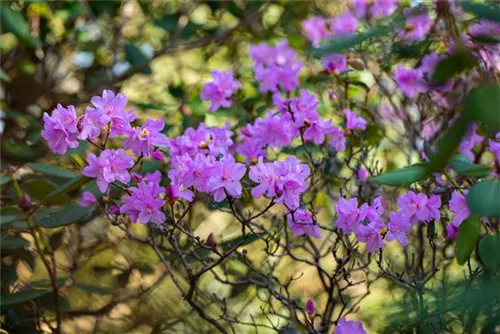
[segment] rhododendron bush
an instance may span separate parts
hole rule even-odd
[[[89,94],[64,99],[44,108],[37,134],[51,153],[31,160],[11,157],[17,134],[6,132],[2,138],[8,153],[2,160],[2,281],[2,323],[15,333],[26,327],[41,332],[89,332],[324,333],[494,333],[500,329],[500,125],[500,6],[486,3],[445,1],[408,2],[355,0],[338,4],[266,3],[240,1],[202,4],[217,17],[226,11],[239,20],[232,28],[198,33],[176,46],[158,45],[150,59],[137,46],[124,45],[128,69],[87,87]],[[148,79],[159,56],[192,48],[228,47],[236,42],[238,57],[223,64],[202,63],[204,74],[197,80],[175,86]],[[189,11],[202,3],[193,2],[155,21],[158,29],[167,30],[173,40],[199,23],[185,22]],[[37,37],[9,22],[19,18],[18,9],[2,5],[2,20],[7,20],[6,29],[44,55]],[[166,89],[176,106],[173,110],[158,97],[155,104],[149,102]],[[127,89],[125,81],[144,80],[134,89]],[[147,101],[136,98],[149,89],[155,90]],[[92,324],[79,328],[82,318]],[[269,14],[280,16],[269,24]]]

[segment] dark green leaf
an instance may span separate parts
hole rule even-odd
[[[0,243],[1,249],[11,249],[22,248],[29,245],[29,242],[25,239],[21,237],[7,236],[2,236],[0,240]]]
[[[74,178],[74,179],[67,182],[58,188],[49,193],[44,199],[49,199],[62,193],[70,193],[73,191],[80,189],[84,185],[92,180],[93,179],[83,176],[78,176]]]
[[[475,216],[471,216],[462,222],[460,226],[457,234],[456,243],[456,256],[458,263],[462,265],[467,262],[468,259],[474,249],[479,237],[480,227],[480,223],[479,219]]]
[[[460,4],[464,10],[472,13],[476,15],[480,18],[496,22],[500,22],[500,9],[497,5],[493,5],[475,2],[469,1],[461,1]]]
[[[53,251],[57,249],[63,244],[64,230],[61,230],[51,235],[49,239],[49,245],[51,250]]]
[[[373,29],[373,30],[366,32],[359,33],[351,37],[333,40],[327,44],[321,47],[317,48],[312,51],[312,57],[320,58],[332,54],[336,53],[340,53],[346,50],[359,45],[367,41],[376,37],[379,37],[388,33],[392,30],[386,26],[382,26]]]
[[[7,306],[15,305],[38,298],[46,294],[51,293],[51,290],[31,289],[28,288],[11,294],[5,294],[0,297],[0,303],[2,307]]]
[[[480,258],[486,267],[493,270],[497,270],[500,269],[500,233],[497,233],[493,235],[487,235],[480,241],[478,249]]]
[[[472,163],[467,156],[460,154],[453,156],[450,162],[450,166],[454,171],[463,176],[469,177],[480,178],[488,176],[491,170],[491,168],[487,166]]]
[[[63,193],[59,193],[55,195],[49,197],[46,195],[55,191],[58,187],[53,183],[47,180],[41,179],[32,179],[23,183],[22,188],[32,197],[44,201],[44,203],[53,204],[58,204],[56,205],[65,204],[71,202],[71,198],[67,194]]]
[[[181,36],[182,39],[188,39],[194,35],[201,27],[202,26],[193,22],[189,21],[187,25],[182,29]]]
[[[69,207],[62,210],[56,212],[48,217],[42,219],[36,222],[40,227],[49,228],[54,228],[64,226],[82,221],[87,217],[91,216],[94,210],[93,208],[79,207]]]
[[[371,178],[372,182],[388,185],[395,185],[393,186],[402,185],[406,185],[422,180],[426,177],[426,163],[420,163],[392,171],[387,172]]]
[[[41,47],[41,43],[39,39],[31,35],[28,24],[24,18],[22,14],[17,11],[12,10],[8,4],[4,4],[0,6],[0,21],[4,31],[10,32],[17,36],[22,43],[29,46],[33,48],[37,48]]]
[[[475,214],[481,217],[484,216],[492,218],[500,218],[500,180],[489,180],[474,184],[471,188],[467,196],[467,205],[472,214]]]
[[[126,270],[128,271],[124,271],[116,276],[118,284],[122,287],[126,286],[128,284],[131,272],[130,270]]]
[[[471,120],[478,121],[485,125],[498,127],[500,124],[500,86],[495,83],[487,83],[472,89],[467,96],[464,107],[464,116]]]
[[[38,172],[42,173],[42,174],[54,176],[68,179],[72,179],[76,177],[78,175],[73,172],[56,166],[55,166],[39,163],[28,163],[27,166]]]
[[[448,130],[443,138],[438,142],[436,153],[432,156],[430,161],[427,165],[426,170],[429,174],[437,170],[441,170],[448,165],[448,162],[453,155],[460,144],[462,138],[466,131],[468,125],[468,121],[463,117],[461,117],[455,121],[455,122]]]
[[[75,286],[87,292],[95,294],[104,295],[114,295],[119,294],[119,291],[110,288],[93,285],[91,285],[80,283],[75,283]]]
[[[10,176],[6,175],[0,175],[0,186],[2,186],[10,182],[11,182],[11,180]]]
[[[140,73],[148,74],[152,74],[152,71],[149,65],[147,65],[150,61],[146,55],[138,46],[133,43],[127,42],[124,46],[127,61],[133,66],[145,66]]]
[[[462,72],[475,66],[477,62],[474,56],[469,52],[465,50],[462,50],[438,62],[435,69],[430,82],[430,86],[437,87],[443,85],[450,79],[454,76]]]
[[[160,27],[166,31],[171,32],[175,31],[179,19],[179,15],[178,13],[174,13],[172,14],[168,14],[164,15],[161,19],[157,20],[155,20],[155,24]]]
[[[495,38],[490,36],[483,35],[479,35],[477,36],[471,36],[471,38],[474,42],[484,44],[498,44],[500,43],[500,39]]]

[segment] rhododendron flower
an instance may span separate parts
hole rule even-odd
[[[447,224],[445,230],[446,228],[446,233],[447,237],[449,240],[454,241],[458,232],[458,227],[453,224]]]
[[[158,224],[163,224],[166,218],[162,210],[165,201],[159,196],[165,193],[165,188],[159,186],[159,184],[155,182],[140,182],[137,187],[130,187],[129,190],[132,194],[123,198],[124,203],[120,208],[120,213],[130,215],[132,222],[144,224],[151,222]]]
[[[408,239],[407,236],[412,226],[408,218],[403,213],[399,211],[399,212],[390,212],[390,218],[389,222],[387,226],[388,231],[385,240],[389,242],[395,240],[399,241],[402,246],[406,247],[408,243]]]
[[[295,156],[291,156],[282,161],[275,162],[275,171],[278,177],[277,184],[277,192],[278,197],[275,202],[285,204],[290,209],[294,209],[299,207],[300,201],[300,195],[308,189],[308,184],[307,179],[310,174],[310,167],[306,164],[302,164]]]
[[[423,80],[422,73],[420,70],[416,69],[412,70],[408,69],[402,65],[398,66],[394,72],[394,78],[402,92],[409,98],[416,98],[419,94],[427,91],[427,88]]]
[[[212,72],[213,81],[205,84],[201,93],[200,96],[202,100],[211,101],[211,104],[208,111],[214,112],[223,107],[227,108],[231,106],[232,102],[231,102],[230,98],[233,94],[235,90],[241,88],[241,84],[235,79],[232,71],[220,71],[216,70]]]
[[[439,196],[434,195],[429,198],[423,193],[415,194],[412,190],[406,194],[399,196],[397,202],[403,215],[407,217],[412,225],[413,225],[420,221],[428,222],[432,220],[436,220],[436,221],[440,219],[440,214],[439,209],[441,205],[441,201]]]
[[[367,334],[363,327],[362,323],[361,322],[353,321],[347,321],[345,317],[341,317],[339,321],[337,326],[335,329],[334,334]]]
[[[99,189],[103,194],[108,188],[109,184],[117,180],[126,184],[130,181],[131,176],[128,170],[133,167],[134,163],[133,159],[125,153],[123,149],[114,150],[112,149],[105,149],[98,158],[94,153],[90,153],[87,158],[88,165],[83,169],[82,174],[89,177],[96,178]]]
[[[334,19],[331,24],[331,29],[336,37],[346,37],[355,34],[358,24],[358,20],[354,17],[350,11],[346,11]]]
[[[315,308],[314,303],[310,298],[307,302],[306,306],[306,310],[309,316],[313,316],[315,313]]]
[[[431,29],[431,22],[429,14],[427,8],[423,11],[412,15],[410,8],[405,8],[403,11],[407,17],[406,22],[406,26],[403,31],[399,32],[401,37],[406,40],[419,41],[424,39],[426,35]]]
[[[91,206],[97,202],[97,200],[94,194],[88,191],[84,191],[81,196],[81,198],[79,202],[79,205],[82,207],[89,207]]]
[[[266,118],[259,118],[256,120],[254,125],[251,129],[253,137],[261,139],[263,145],[268,145],[275,148],[285,147],[290,145],[295,132],[289,119],[280,114],[274,115],[272,111],[269,111]]]
[[[498,133],[497,133],[495,138],[496,138],[497,141],[493,140],[489,140],[489,147],[490,149],[495,155],[497,162],[500,163],[500,132]]]
[[[254,187],[251,191],[252,196],[258,199],[267,193],[267,197],[274,197],[276,194],[276,182],[278,177],[275,173],[274,168],[275,167],[274,163],[264,163],[261,156],[258,161],[257,165],[250,167],[249,177],[253,182],[258,183],[258,186]]]
[[[325,121],[318,117],[317,119],[312,119],[307,122],[309,123],[303,134],[304,140],[314,142],[317,146],[323,143],[327,134],[331,132],[330,128],[332,128],[331,121]]]
[[[255,66],[255,77],[260,82],[259,89],[262,92],[272,91],[274,92],[278,91],[278,87],[285,91],[292,91],[297,88],[299,84],[298,80],[298,76],[303,64],[297,58],[296,52],[288,46],[288,42],[285,39],[273,47],[265,43],[250,46],[250,55],[254,62]]]
[[[471,161],[474,161],[474,154],[473,150],[475,146],[480,144],[484,141],[484,137],[477,134],[477,129],[478,127],[476,123],[473,123],[469,128],[466,134],[459,147],[459,152],[464,155],[468,157]]]
[[[312,44],[313,46],[318,47],[320,44],[321,40],[331,37],[331,31],[327,27],[327,23],[325,19],[319,16],[315,16],[302,21],[301,25],[304,32],[307,38]]]
[[[132,149],[135,155],[151,156],[156,147],[167,147],[169,143],[167,137],[159,132],[164,128],[164,121],[161,119],[156,120],[148,119],[145,125],[139,128],[134,128],[131,133],[130,136],[125,139],[124,144],[125,149]]]
[[[348,70],[347,61],[347,56],[344,54],[332,54],[330,55],[325,57],[321,59],[322,66],[329,72],[339,74]]]
[[[133,110],[126,111],[125,108],[128,101],[125,95],[121,93],[115,95],[111,90],[104,90],[101,96],[95,96],[91,98],[91,102],[94,106],[94,108],[87,108],[85,117],[91,118],[96,121],[102,126],[108,125],[111,122],[111,127],[109,137],[113,138],[120,135],[128,135],[131,130],[130,123],[135,120],[135,114]]]
[[[358,207],[358,203],[357,198],[352,198],[348,200],[341,197],[335,206],[338,218],[334,223],[338,228],[342,229],[345,233],[350,234],[354,229],[361,221],[360,211]]]
[[[81,140],[93,139],[99,136],[101,132],[101,128],[99,112],[98,110],[87,107],[83,116],[81,116],[78,127],[79,127],[79,133],[78,138]]]
[[[293,113],[293,118],[295,126],[298,128],[304,125],[304,122],[313,119],[319,118],[319,114],[317,113],[317,109],[319,102],[314,94],[309,93],[307,90],[303,89],[302,88],[300,97],[291,98],[289,107],[291,112]]]
[[[381,220],[378,219],[374,221],[363,221],[355,228],[354,232],[358,241],[366,243],[366,249],[368,253],[373,253],[377,250],[385,247],[382,235],[382,231],[385,225]]]
[[[78,135],[76,111],[74,107],[70,105],[66,108],[59,104],[53,111],[51,117],[45,112],[43,116],[44,128],[41,132],[41,136],[48,142],[49,147],[54,153],[65,154],[68,147],[72,148],[76,148],[79,144],[77,139]]]
[[[452,194],[451,198],[449,202],[449,206],[450,210],[454,215],[452,222],[453,226],[459,227],[462,222],[470,216],[470,212],[467,206],[467,202],[466,197],[462,194],[455,190]],[[465,191],[466,194],[469,191]]]
[[[349,130],[353,130],[357,129],[364,130],[366,129],[367,123],[365,119],[360,116],[357,115],[347,108],[342,111],[346,119],[346,129]]]
[[[369,172],[364,168],[359,168],[356,174],[357,178],[361,181],[366,181],[370,176]]]
[[[375,18],[381,18],[389,16],[396,10],[398,2],[397,0],[373,0],[373,4],[371,5],[370,12],[372,17]]]
[[[329,145],[333,147],[337,152],[343,152],[345,149],[345,136],[343,131],[336,127],[335,126],[331,126],[328,130],[327,135],[330,136]]]
[[[233,197],[237,198],[241,196],[242,188],[240,181],[246,172],[246,166],[240,163],[236,163],[233,157],[230,155],[225,157],[221,160],[216,162],[214,175],[210,179],[208,185],[209,191],[213,192],[214,199],[216,202],[220,202],[226,198],[226,192]]]
[[[288,213],[287,218],[288,224],[292,232],[296,237],[305,235],[317,238],[321,238],[321,233],[317,224],[313,220],[312,214],[306,210],[302,209],[298,209],[292,213]]]

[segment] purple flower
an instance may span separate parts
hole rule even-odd
[[[423,80],[422,73],[419,69],[410,70],[402,65],[399,65],[394,72],[394,78],[402,92],[409,98],[415,98],[419,94],[427,91],[427,88]]]
[[[120,93],[116,95],[111,90],[104,90],[102,96],[96,96],[91,98],[91,102],[94,106],[94,108],[88,108],[86,114],[95,121],[102,127],[111,123],[110,139],[120,135],[128,135],[131,130],[130,124],[135,118],[134,110],[124,111],[128,101],[125,95]]]
[[[302,21],[301,25],[304,32],[307,38],[312,44],[313,46],[318,47],[322,39],[325,39],[331,36],[331,32],[327,28],[327,22],[323,17],[315,16]]]
[[[357,172],[357,178],[361,181],[366,181],[370,176],[369,172],[364,168],[359,168]]]
[[[347,56],[344,54],[332,54],[330,55],[325,57],[321,59],[322,66],[329,72],[338,74],[347,71],[348,67],[347,66]]]
[[[307,302],[306,306],[306,310],[309,316],[313,316],[315,313],[315,308],[314,303],[310,298]]]
[[[350,11],[346,11],[339,16],[335,18],[331,24],[331,29],[336,36],[337,37],[346,37],[355,34],[356,30],[357,30],[358,20],[354,17]]]
[[[306,210],[302,209],[298,209],[296,211],[288,213],[287,218],[288,224],[292,232],[296,237],[305,235],[317,238],[321,238],[321,233],[317,224],[313,220],[312,214]]]
[[[431,22],[427,8],[422,12],[421,12],[416,15],[411,15],[411,9],[406,7],[403,11],[406,16],[407,16],[405,29],[398,34],[405,40],[419,41],[424,39],[426,34],[430,31],[431,27]]]
[[[496,138],[497,141],[493,140],[489,140],[489,147],[490,149],[495,155],[497,162],[500,163],[500,132],[498,133],[497,133],[495,138]]]
[[[97,200],[93,193],[92,193],[88,191],[84,191],[81,196],[81,198],[79,202],[79,205],[82,207],[89,207],[96,203],[97,201]]]
[[[159,132],[164,128],[164,121],[160,119],[156,120],[148,119],[146,124],[140,128],[136,128],[132,129],[130,136],[126,138],[123,145],[127,149],[132,149],[135,155],[141,155],[149,157],[153,152],[156,147],[167,147],[169,143],[167,137]]]
[[[345,317],[341,317],[339,321],[337,326],[335,329],[334,334],[367,334],[363,327],[362,323],[361,322],[351,321],[347,321]]]
[[[275,170],[278,177],[277,184],[277,193],[278,197],[275,202],[285,204],[290,209],[295,209],[299,207],[300,201],[300,195],[308,189],[308,184],[307,180],[310,174],[310,167],[306,164],[302,164],[295,156],[289,156],[283,161],[274,162],[275,166]]]
[[[334,224],[339,228],[343,230],[345,233],[350,234],[361,221],[360,211],[358,207],[358,203],[357,198],[352,198],[348,200],[341,197],[335,206],[338,217]]]
[[[278,148],[288,146],[291,144],[292,139],[296,132],[290,119],[282,115],[274,115],[272,111],[268,111],[266,119],[258,118],[255,123],[252,129],[253,137],[261,139],[263,146],[268,145],[273,148]]]
[[[262,139],[249,137],[236,147],[236,152],[244,156],[245,156],[247,163],[251,164],[257,162],[257,159],[264,157],[267,157],[268,153],[266,149],[263,148]]]
[[[399,196],[397,201],[401,211],[403,215],[407,217],[412,225],[413,225],[420,221],[428,222],[432,220],[436,220],[436,221],[440,219],[440,214],[439,210],[441,203],[440,196],[434,195],[429,198],[423,193],[415,194],[412,190],[406,194]]]
[[[250,166],[249,179],[258,184],[258,186],[254,187],[251,191],[252,196],[258,199],[267,193],[267,197],[274,197],[276,194],[276,190],[277,186],[276,182],[278,177],[275,173],[274,169],[275,165],[274,163],[264,163],[262,157],[260,157],[256,166]]]
[[[162,210],[165,201],[159,196],[165,193],[165,188],[159,186],[159,184],[155,182],[140,182],[137,187],[131,187],[129,188],[131,195],[123,198],[124,203],[120,208],[120,213],[130,215],[132,222],[144,224],[151,222],[158,224],[163,224],[166,218]]]
[[[465,196],[455,190],[452,194],[449,204],[450,211],[454,213],[454,218],[453,216],[452,224],[458,228],[463,221],[469,217],[470,212],[467,206],[467,201]]]
[[[215,170],[216,170],[215,174],[210,179],[208,186],[210,192],[213,192],[214,201],[219,202],[226,198],[226,193],[236,198],[240,197],[242,192],[242,187],[240,181],[246,172],[246,168],[243,164],[235,162],[234,158],[230,154],[221,160],[216,162]]]
[[[232,103],[230,98],[233,94],[235,90],[241,88],[241,84],[235,79],[232,71],[220,71],[216,70],[212,72],[213,81],[205,84],[201,93],[200,96],[202,100],[211,101],[211,104],[209,108],[209,111],[213,112],[217,111],[221,106],[226,108],[230,107]]]
[[[411,229],[412,226],[408,218],[401,212],[390,212],[390,219],[387,228],[388,228],[388,232],[385,238],[385,240],[389,242],[395,240],[399,241],[402,246],[406,247],[408,243],[407,235]]]
[[[79,132],[78,138],[81,140],[93,139],[99,136],[101,132],[101,126],[99,122],[100,118],[99,113],[96,109],[94,109],[87,107],[85,111],[84,115],[81,116],[79,123],[79,128],[80,134]]]
[[[260,82],[259,89],[262,92],[272,91],[275,92],[280,88],[285,91],[292,91],[297,88],[299,83],[298,78],[299,73],[303,65],[298,59],[295,51],[289,47],[287,41],[283,40],[274,47],[264,43],[250,46],[250,56],[253,60],[255,65],[255,77]]]
[[[378,249],[384,248],[385,246],[382,235],[382,231],[386,225],[380,220],[376,220],[374,221],[363,221],[367,224],[360,223],[356,228],[354,232],[358,241],[366,243],[366,250],[370,253],[374,253]]]
[[[477,129],[478,127],[476,123],[473,123],[469,128],[466,134],[459,147],[459,152],[464,155],[467,156],[472,162],[474,159],[474,154],[473,150],[475,146],[481,144],[485,138],[477,134]]]
[[[41,136],[48,142],[49,147],[54,153],[65,154],[68,147],[72,148],[76,148],[79,144],[77,139],[78,135],[76,111],[74,107],[70,105],[66,108],[59,104],[53,111],[51,117],[46,113],[43,114],[44,128],[41,132]]]
[[[322,144],[325,140],[325,136],[331,132],[331,125],[330,121],[325,121],[318,117],[317,119],[312,119],[308,121],[308,125],[303,134],[304,139],[307,141],[311,141],[318,145]]]
[[[367,123],[365,119],[360,116],[357,115],[347,108],[342,111],[346,119],[346,129],[352,131],[356,129],[365,130],[367,125]]]
[[[354,15],[358,18],[363,18],[367,16],[369,4],[370,0],[351,0],[352,7],[354,12]]]
[[[448,239],[452,241],[454,241],[458,232],[458,227],[453,224],[447,224],[446,227],[446,234]]]
[[[398,0],[374,0],[372,5],[370,9],[371,15],[374,18],[381,18],[389,16],[396,10],[398,2]]]
[[[125,153],[123,149],[114,150],[112,149],[108,149],[103,151],[99,157],[92,153],[88,155],[87,160],[88,165],[83,169],[82,174],[89,177],[97,178],[97,184],[101,192],[104,193],[108,188],[109,184],[117,180],[126,184],[130,181],[131,177],[128,169],[132,168],[134,164],[133,159]]]
[[[331,127],[330,127],[327,134],[330,136],[329,145],[333,147],[337,152],[343,152],[345,149],[345,136],[343,131],[338,128],[334,126],[333,126]]]

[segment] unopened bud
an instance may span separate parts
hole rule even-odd
[[[175,202],[177,198],[175,197],[173,189],[171,186],[169,186],[165,188],[165,198],[170,205],[173,205]]]
[[[142,176],[136,173],[132,173],[132,177],[137,183],[141,183],[143,179]]]
[[[192,115],[191,114],[191,108],[187,105],[183,104],[180,108],[180,112],[181,111],[183,115],[188,116]]]
[[[12,174],[16,173],[15,172],[15,169],[11,164],[7,163],[6,165],[6,169],[7,173]]]
[[[28,194],[24,193],[21,197],[19,201],[19,207],[24,211],[28,211],[30,208],[32,203],[31,200],[30,196]]]
[[[109,212],[114,215],[120,215],[120,209],[118,205],[117,204],[113,204],[109,206]]]
[[[164,159],[164,154],[162,152],[158,151],[154,151],[151,155],[151,157],[155,160],[159,161],[163,161]]]
[[[314,316],[315,312],[315,307],[313,302],[310,298],[307,302],[306,307],[307,313],[310,317]]]
[[[350,59],[349,61],[348,59],[348,64],[355,69],[361,71],[365,68],[363,63],[358,60],[354,59]]]
[[[207,238],[206,240],[206,244],[211,247],[214,248],[216,245],[215,240],[213,234],[214,233],[210,233]]]

